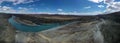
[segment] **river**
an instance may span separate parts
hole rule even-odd
[[[15,16],[12,16],[12,17],[8,19],[9,23],[17,29],[17,30],[27,32],[37,32],[50,29],[56,27],[67,24],[67,22],[61,24],[59,23],[54,23],[44,24],[33,26],[26,25],[21,23],[17,22],[14,20]]]

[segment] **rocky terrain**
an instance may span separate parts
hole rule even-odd
[[[120,19],[119,15],[120,17],[120,12],[117,12],[109,14],[104,14],[92,16],[72,16],[68,15],[70,16],[63,15],[65,16],[57,15],[59,16],[55,15],[54,16],[52,15],[43,15],[41,16],[42,15],[37,16],[39,15],[14,15],[16,14],[6,15],[4,14],[0,15],[0,43],[120,43],[119,41],[120,39]],[[37,24],[42,23],[47,23],[58,22],[71,21],[73,22],[62,26],[61,26],[51,29],[43,31],[37,32],[24,32],[16,30],[15,29],[15,28],[10,25],[7,20],[7,19],[12,16],[10,15],[13,15],[20,18],[21,19],[27,20]]]
[[[0,13],[0,43],[14,43],[15,37],[15,31],[14,27],[13,27],[9,24],[8,19],[10,16],[11,15],[1,15]]]

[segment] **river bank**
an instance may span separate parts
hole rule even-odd
[[[15,35],[14,37],[15,33],[15,29],[16,30],[8,21],[9,17],[12,17],[10,15],[6,15],[0,14],[0,26],[3,28],[0,28],[0,43],[14,43],[15,39]]]
[[[12,18],[17,22],[25,25],[32,26],[37,26],[37,24],[36,24],[31,21],[21,19],[17,17],[14,17],[16,18]]]
[[[119,30],[120,26],[120,18],[119,16],[120,12],[116,12],[118,13],[114,13],[103,15],[97,15],[94,17],[92,16],[80,17],[80,19],[76,19],[79,21],[77,23],[75,20],[75,23],[67,24],[69,25],[59,27],[60,25],[59,26],[58,24],[58,28],[54,28],[50,29],[46,28],[47,30],[42,31],[38,32],[27,32],[19,31],[14,27],[25,26],[27,25],[21,25],[23,24],[17,25],[20,23],[13,25],[8,22],[9,17],[6,16],[8,15],[0,15],[0,24],[1,22],[0,26],[5,27],[1,29],[3,30],[0,30],[0,43],[119,43],[120,37],[119,38],[120,34]],[[37,22],[36,21],[39,22],[39,21],[36,20],[41,20],[38,18],[29,16],[29,18],[27,18],[26,14],[25,17],[22,18],[22,19],[26,18],[24,19],[32,21]],[[29,30],[31,29],[35,30],[37,28],[31,28],[35,26],[30,27],[32,26],[29,27],[28,25],[29,28],[25,30]],[[16,23],[17,22],[11,21],[12,23]],[[21,16],[19,17],[21,18],[23,16],[25,16],[23,15]],[[21,28],[18,29],[25,29],[21,27]],[[34,20],[31,19],[35,19],[37,19],[34,21]],[[45,18],[44,20],[46,20]],[[54,26],[56,26],[55,24]]]

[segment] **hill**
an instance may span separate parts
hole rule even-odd
[[[1,28],[0,29],[0,43],[20,43],[18,42],[27,43],[120,43],[119,41],[120,39],[120,31],[119,33],[120,29],[119,30],[120,26],[120,12],[117,12],[109,14],[105,14],[90,16],[84,16],[62,15],[53,15],[43,14],[39,15],[31,14],[32,15],[24,14],[9,14],[1,13],[0,16],[0,27],[3,27]],[[24,20],[31,21],[31,22],[36,24],[45,23],[61,23],[66,21],[70,22],[68,21],[73,22],[62,26],[60,26],[52,29],[41,31],[36,33],[30,32],[24,32],[16,30],[8,21],[9,18],[13,16],[15,16],[21,20],[21,21]],[[14,37],[17,36],[19,37]],[[22,21],[24,22],[26,21]]]

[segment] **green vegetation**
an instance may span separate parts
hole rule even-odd
[[[4,28],[3,26],[0,26],[0,30]]]

